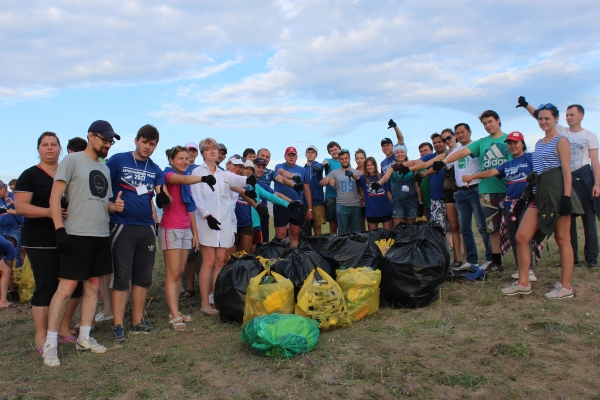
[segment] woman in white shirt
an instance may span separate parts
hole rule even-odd
[[[191,175],[201,176],[212,175],[217,179],[213,190],[207,185],[192,185],[192,196],[197,206],[195,213],[196,223],[199,235],[200,247],[203,260],[199,275],[199,282],[202,299],[201,313],[212,316],[218,315],[218,311],[209,305],[209,295],[214,293],[214,287],[218,273],[227,262],[227,249],[234,244],[234,227],[231,223],[232,219],[232,211],[230,191],[230,187],[241,187],[255,184],[257,179],[253,176],[247,177],[236,175],[228,171],[220,170],[217,166],[216,161],[219,154],[218,143],[212,137],[200,141],[200,153],[203,157],[205,162],[192,171]]]

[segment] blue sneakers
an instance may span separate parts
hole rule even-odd
[[[128,340],[125,334],[125,331],[122,325],[118,325],[113,327],[113,342],[118,343],[122,343]]]

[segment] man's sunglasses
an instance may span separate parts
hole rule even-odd
[[[105,144],[110,144],[111,146],[115,144],[115,141],[112,139],[108,139],[101,136],[99,135],[94,135],[96,134],[92,135],[100,139],[101,139],[102,143]]]
[[[448,136],[444,138],[441,138],[442,142],[444,142],[448,141],[454,137],[451,135]]]
[[[239,155],[239,154],[235,154],[230,158],[241,159],[241,161],[245,163],[246,162],[246,158]]]
[[[545,104],[541,104],[537,109],[538,110],[548,109],[556,108],[553,104],[549,103]]]

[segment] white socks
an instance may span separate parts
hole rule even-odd
[[[53,332],[48,330],[47,333],[47,337],[44,346],[49,345],[56,347],[58,344],[58,332]]]
[[[78,342],[81,342],[88,339],[90,335],[90,332],[92,327],[90,326],[80,326],[79,333]]]

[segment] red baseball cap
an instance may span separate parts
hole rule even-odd
[[[292,154],[292,153],[297,155],[298,154],[296,149],[293,147],[288,147],[285,151],[285,155]]]
[[[522,133],[517,131],[514,131],[509,134],[508,135],[505,141],[505,142],[510,141],[523,141],[524,143],[524,137]]]

